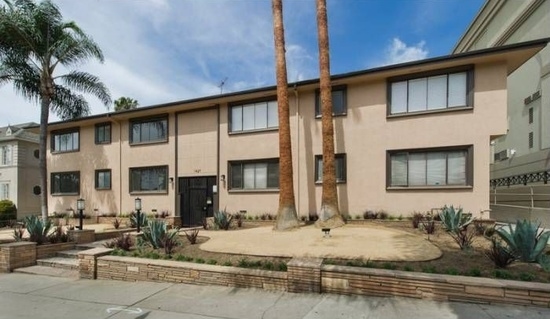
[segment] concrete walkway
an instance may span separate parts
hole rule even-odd
[[[143,282],[95,281],[21,274],[0,274],[0,319],[37,319],[44,318],[71,319],[75,318],[154,319],[168,319],[187,318],[191,319],[240,318],[248,319],[261,318],[310,319],[367,318],[371,319],[380,318],[391,319],[395,318],[422,319],[436,318],[449,319],[463,318],[490,319],[508,318],[541,319],[550,318],[550,309],[500,305],[484,305],[396,298],[365,297],[345,296],[325,294],[297,294],[250,289],[242,289],[225,287]]]
[[[261,227],[248,229],[227,231],[201,231],[200,235],[212,238],[200,246],[202,250],[227,253],[244,254],[260,256],[301,257],[343,258],[359,258],[377,260],[406,261],[422,261],[435,259],[441,256],[441,250],[422,237],[402,231],[379,226],[347,225],[330,231],[330,237],[325,237],[321,229],[310,226],[306,226],[294,231],[286,232],[274,232],[271,227]]]

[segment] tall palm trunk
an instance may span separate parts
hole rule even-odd
[[[47,127],[48,123],[49,111],[50,100],[48,96],[43,96],[41,100],[40,130],[39,155],[39,169],[41,188],[40,200],[41,208],[41,215],[43,220],[46,220],[48,215],[48,189],[47,166],[46,156],[47,144]]]
[[[286,66],[285,51],[284,30],[282,12],[282,0],[272,0],[276,62],[277,94],[278,110],[279,132],[279,206],[274,230],[289,230],[299,227],[295,205],[295,201],[293,185],[293,176],[292,157],[290,127],[287,74]]]
[[[323,176],[321,208],[319,212],[319,218],[316,223],[316,227],[329,227],[331,228],[343,226],[344,222],[338,207],[338,198],[336,184],[335,157],[334,150],[334,132],[332,110],[332,98],[330,78],[329,42],[327,16],[326,4],[326,0],[316,0],[318,36],[319,56],[320,78],[320,94],[321,106],[322,126]]]

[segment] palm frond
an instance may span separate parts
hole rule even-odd
[[[78,118],[89,115],[90,112],[88,103],[87,102],[82,95],[75,94],[68,89],[60,85],[55,85],[54,87],[55,93],[52,99],[51,110],[54,112],[63,120]]]
[[[106,105],[111,105],[111,99],[109,91],[103,83],[95,76],[86,72],[73,71],[69,73],[61,76],[58,78],[68,87],[79,91],[83,93],[91,94],[95,96],[99,99]]]

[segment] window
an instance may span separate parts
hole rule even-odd
[[[150,167],[130,168],[130,192],[167,192],[167,184],[168,166],[158,166],[156,167]]]
[[[8,183],[0,183],[0,200],[3,200],[10,199],[10,191],[9,193],[10,188],[10,184]]]
[[[278,106],[277,101],[263,101],[261,102],[250,103],[239,105],[234,105],[230,107],[230,132],[239,132],[270,129],[278,128]]]
[[[347,90],[345,86],[336,86],[332,88],[332,101],[333,115],[345,115],[347,112]],[[316,92],[315,117],[321,117],[321,109],[320,92],[319,88]]]
[[[0,147],[0,165],[4,166],[11,165],[12,163],[12,146],[10,145],[5,145]]]
[[[111,123],[100,123],[102,124],[97,124],[95,127],[95,144],[107,144],[111,143]]]
[[[528,137],[528,146],[530,149],[534,147],[534,137],[533,132],[529,132]]]
[[[442,74],[436,74],[429,76],[404,79],[396,79],[390,80],[389,91],[390,106],[389,115],[438,110],[451,109],[457,107],[471,107],[473,104],[471,94],[473,86],[472,74],[472,70],[460,70],[462,71]]]
[[[99,190],[107,190],[111,189],[111,170],[96,170],[95,173],[95,188]]]
[[[247,190],[262,189],[277,189],[279,186],[279,163],[278,159],[272,159],[268,160],[239,162],[229,162],[230,186],[229,184],[230,189],[243,189]]]
[[[389,187],[411,187],[434,186],[472,186],[472,146],[462,147],[442,148],[418,151],[417,150],[405,151],[389,151],[388,176]]]
[[[533,112],[533,108],[532,107],[528,109],[528,123],[531,124],[533,123],[534,116]]]
[[[78,129],[71,129],[71,130],[52,132],[52,136],[51,147],[52,152],[70,152],[79,150],[79,133]]]
[[[161,118],[152,119],[134,120],[131,121],[131,125],[130,134],[131,144],[159,142],[167,141],[167,135],[168,121],[166,117]]]
[[[346,154],[335,154],[336,181],[339,183],[346,183]],[[322,183],[323,175],[323,164],[322,155],[315,155],[315,183]]]
[[[64,195],[62,194],[78,195],[80,187],[80,172],[61,172],[59,173],[51,173],[51,191],[53,195]]]
[[[39,158],[40,153],[38,149],[35,149],[33,153],[33,154],[36,159],[40,159]]]

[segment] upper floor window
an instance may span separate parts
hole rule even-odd
[[[102,124],[97,124],[95,127],[95,143],[98,144],[107,144],[111,143],[111,123],[100,123]]]
[[[11,165],[12,165],[12,160],[13,156],[12,151],[12,146],[10,145],[5,145],[0,147],[0,165],[4,166]]]
[[[229,179],[229,189],[235,189],[251,190],[262,189],[277,189],[279,186],[279,163],[278,159],[269,159],[267,160],[241,161],[229,163],[230,174]]]
[[[344,86],[336,86],[332,88],[332,103],[333,115],[345,115],[347,112],[347,88]],[[318,88],[316,91],[315,114],[316,117],[321,117],[322,112],[321,107],[320,91]]]
[[[148,167],[130,168],[130,192],[167,192],[168,168],[167,166],[156,166],[154,167]]]
[[[80,172],[59,172],[57,173],[51,173],[51,191],[52,195],[78,195],[80,187]]]
[[[441,148],[425,150],[402,150],[389,152],[388,174],[389,184],[390,187],[411,187],[434,186],[472,186],[472,146],[466,146],[464,147]]]
[[[162,117],[160,118],[150,118],[146,119],[132,120],[130,125],[130,143],[134,144],[156,142],[160,142],[167,141],[168,137],[168,121],[167,117]]]
[[[230,106],[230,133],[239,132],[269,129],[274,129],[278,127],[278,106],[277,101],[263,101],[259,102],[251,103]]]
[[[106,169],[104,170],[96,170],[95,173],[95,188],[99,190],[107,190],[111,189],[111,171],[110,169]]]
[[[463,69],[457,72],[440,73],[422,77],[404,78],[390,80],[389,91],[390,104],[389,115],[412,113],[426,111],[450,109],[457,107],[473,107],[472,99],[473,83],[472,69],[465,70]]]
[[[70,152],[79,150],[79,129],[69,129],[71,130],[56,131],[52,132],[52,136],[51,147],[52,152]]]
[[[335,159],[336,179],[337,183],[346,183],[346,154],[335,154]],[[322,183],[323,179],[323,159],[322,155],[315,155],[315,183]]]

